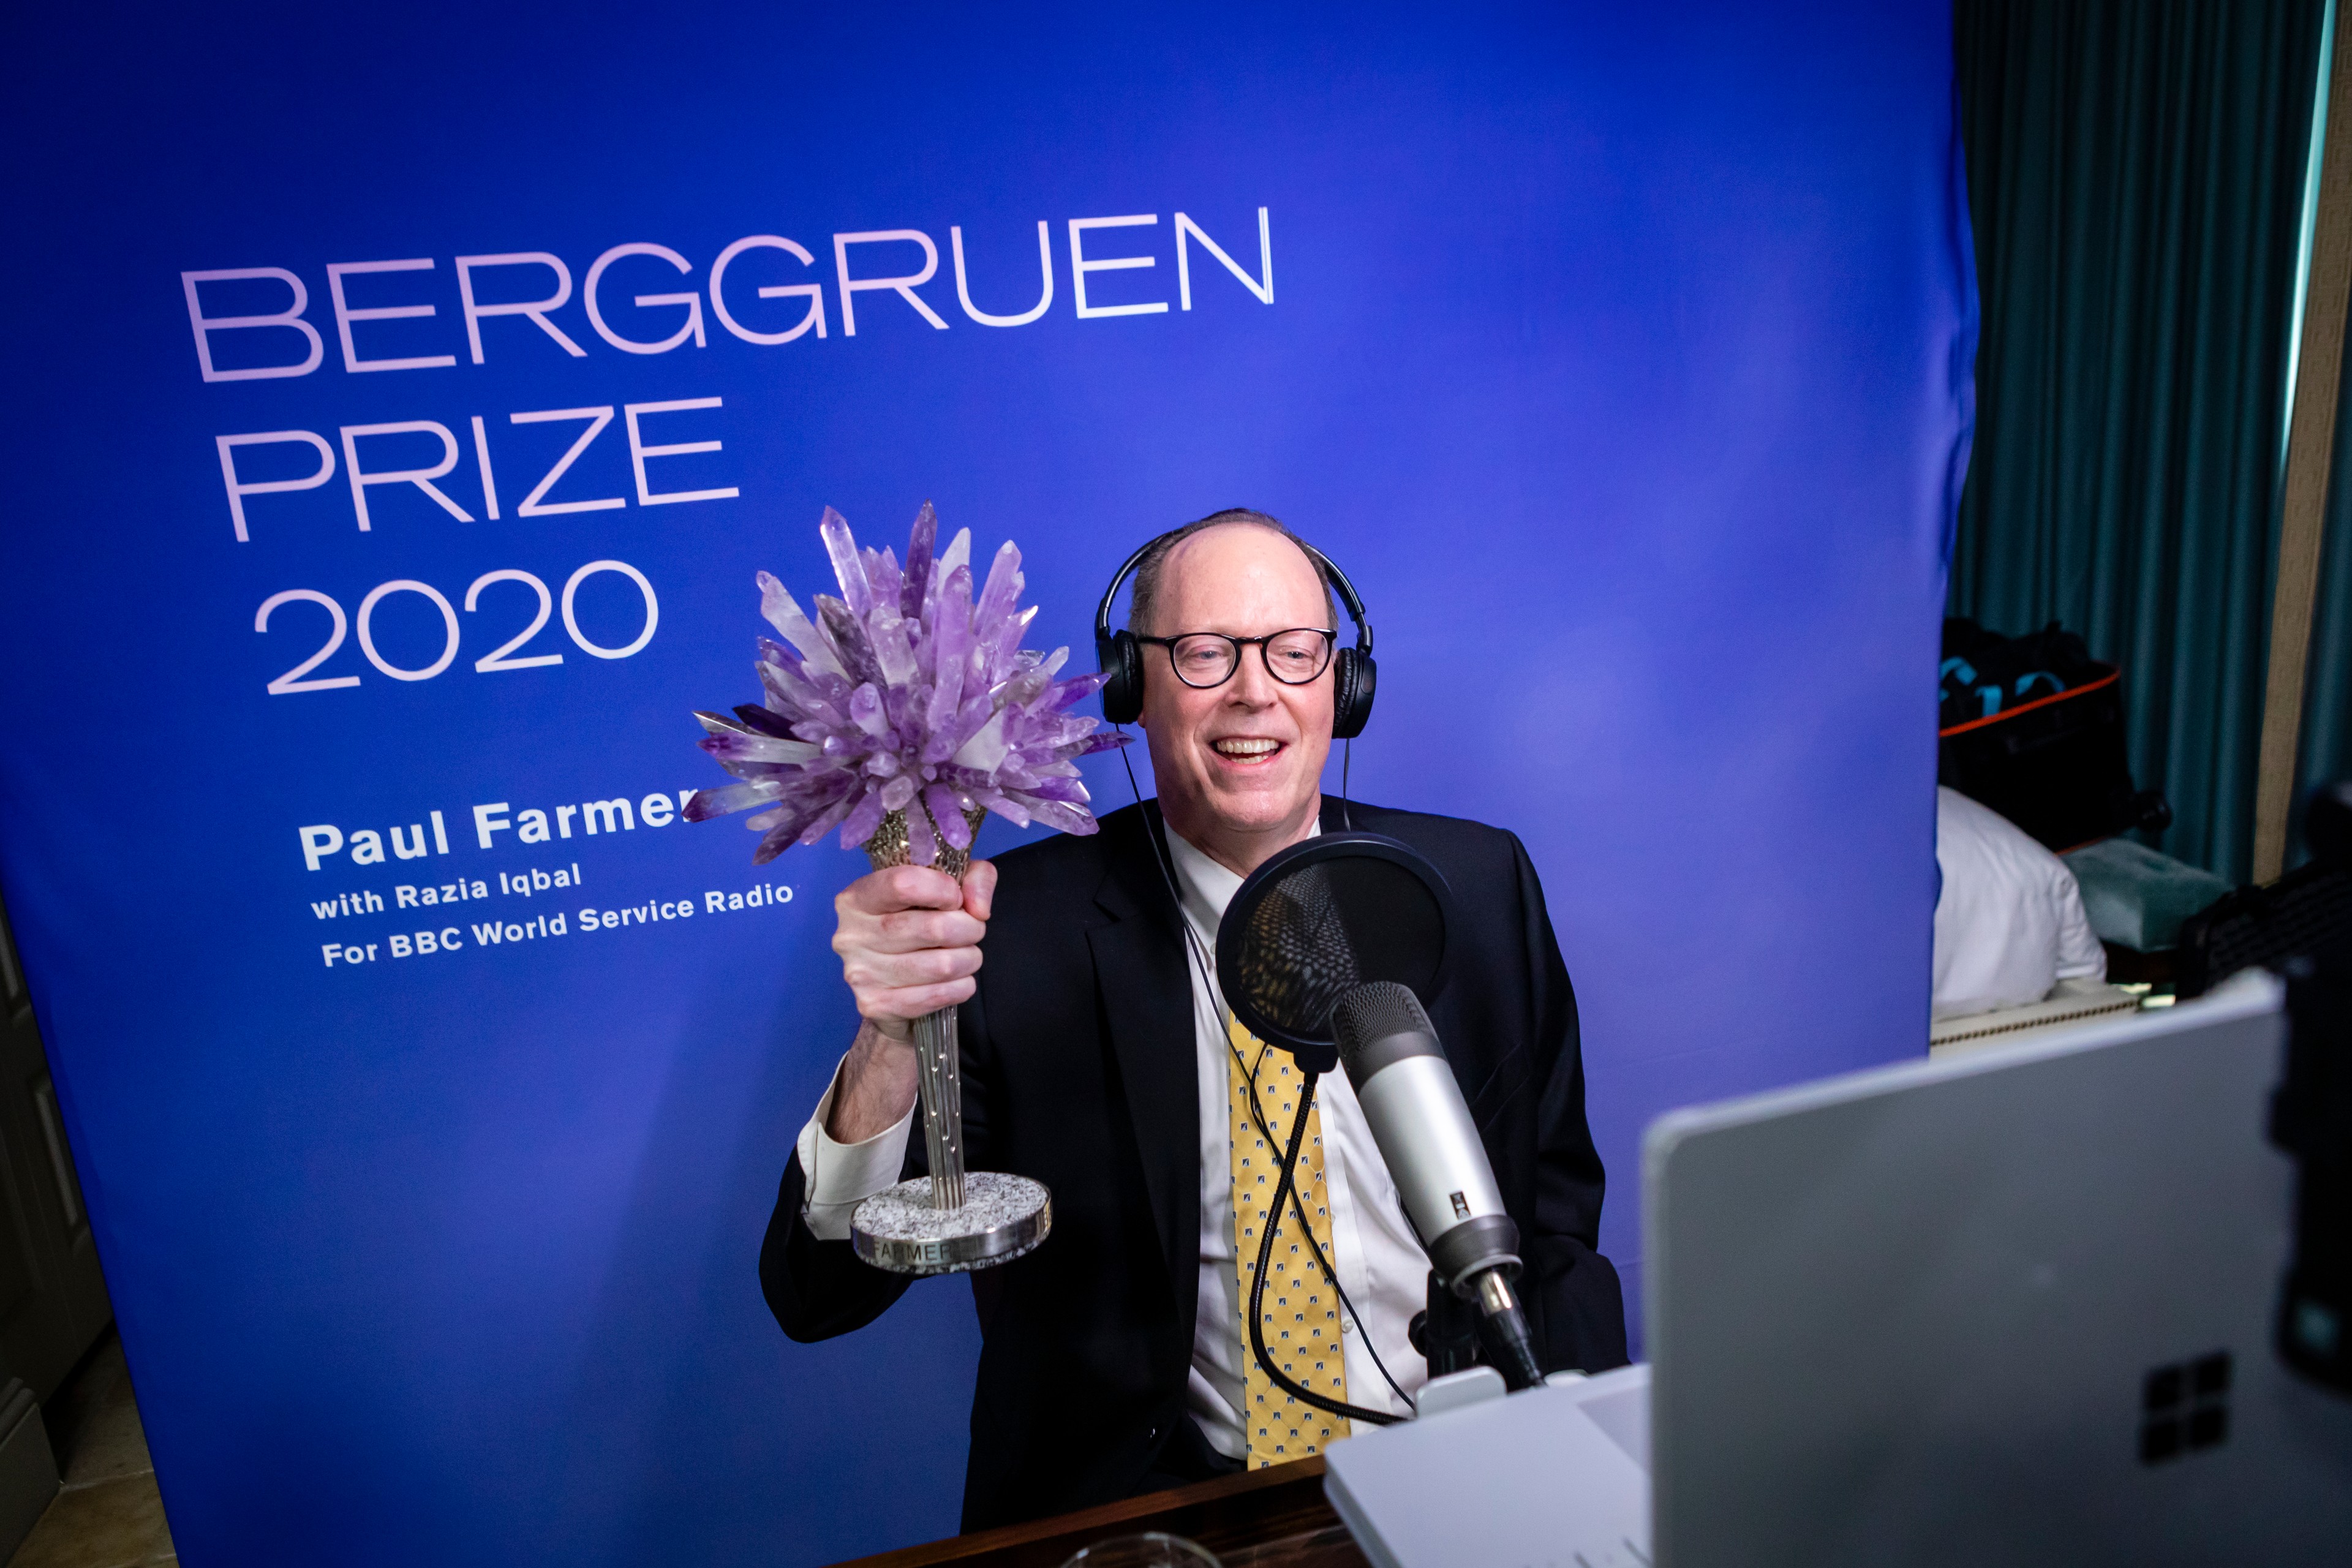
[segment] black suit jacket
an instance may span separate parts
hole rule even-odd
[[[1156,804],[1117,811],[1093,837],[1054,837],[1003,855],[976,994],[960,1009],[964,1121],[970,1169],[1018,1173],[1044,1182],[1053,1194],[1054,1230],[1036,1252],[975,1279],[985,1338],[974,1396],[962,1525],[970,1531],[1129,1496],[1185,1422],[1199,1271],[1199,1124],[1193,1011],[1179,918],[1146,833],[1159,831]],[[1526,1271],[1519,1287],[1544,1367],[1600,1370],[1626,1361],[1620,1281],[1596,1247],[1604,1174],[1587,1127],[1576,1005],[1534,869],[1515,836],[1476,823],[1357,805],[1352,826],[1403,840],[1436,864],[1453,888],[1459,923],[1447,986],[1430,1011],[1520,1233]],[[786,1170],[760,1262],[765,1296],[788,1336],[807,1342],[860,1328],[891,1305],[910,1281],[858,1262],[847,1242],[819,1241],[802,1220],[805,1182],[796,1156]],[[920,1126],[911,1134],[908,1174],[923,1168]],[[1324,827],[1339,828],[1337,804],[1326,804]]]

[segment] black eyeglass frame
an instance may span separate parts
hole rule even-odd
[[[1195,690],[1213,690],[1230,682],[1240,671],[1244,648],[1255,645],[1268,676],[1280,684],[1295,688],[1311,684],[1331,669],[1335,660],[1337,636],[1336,628],[1293,627],[1250,638],[1213,632],[1186,632],[1171,638],[1132,634],[1137,644],[1167,647],[1172,674],[1183,684]],[[1174,657],[1174,647],[1179,642],[1194,637],[1215,637],[1232,646],[1232,665],[1221,679],[1204,685],[1193,682],[1184,676]],[[1290,680],[1273,669],[1268,650],[1271,641],[1300,632],[1310,632],[1324,638],[1324,658],[1314,673],[1297,680]]]

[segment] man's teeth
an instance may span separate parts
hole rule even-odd
[[[1280,742],[1268,739],[1246,738],[1231,738],[1213,742],[1213,747],[1220,754],[1235,758],[1252,758],[1268,754],[1279,749]]]

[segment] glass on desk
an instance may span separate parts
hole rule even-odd
[[[1223,1568],[1368,1568],[1368,1560],[1343,1525],[1330,1525],[1323,1529],[1226,1552]]]
[[[1196,1543],[1183,1538],[1156,1531],[1113,1538],[1093,1544],[1066,1560],[1061,1568],[1223,1568],[1218,1558]]]

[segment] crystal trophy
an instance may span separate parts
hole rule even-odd
[[[740,782],[694,793],[682,813],[691,822],[753,811],[746,825],[763,835],[751,858],[756,866],[837,831],[842,847],[863,845],[876,869],[908,864],[937,868],[961,881],[981,818],[992,811],[1021,827],[1036,824],[1079,835],[1097,830],[1075,762],[1131,739],[1069,710],[1101,686],[1100,673],[1057,679],[1069,650],[1041,655],[1021,646],[1037,607],[1022,608],[1021,552],[1005,542],[976,588],[968,530],[937,551],[937,514],[924,502],[910,533],[906,558],[858,545],[841,514],[827,507],[818,527],[842,594],[816,596],[814,619],[774,576],[758,574],[761,613],[783,641],[760,639],[761,702],[696,714],[707,734],[698,745]],[[1039,1246],[1051,1228],[1050,1195],[1040,1183],[1017,1175],[965,1170],[956,1013],[946,1008],[916,1021],[914,1034],[929,1173],[869,1198],[853,1213],[853,1246],[867,1263],[905,1274],[962,1272],[1009,1261]]]
[[[919,1095],[929,1174],[900,1183],[862,1202],[853,1213],[850,1239],[859,1258],[891,1272],[913,1275],[966,1272],[1010,1261],[1035,1248],[1051,1230],[1051,1194],[1042,1184],[1016,1174],[965,1170],[957,1012],[948,1006],[914,1020],[913,1039],[919,1060]],[[909,863],[905,813],[892,811],[865,847],[876,869]],[[961,881],[970,856],[942,841],[935,866]],[[966,814],[975,833],[982,813]]]

